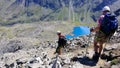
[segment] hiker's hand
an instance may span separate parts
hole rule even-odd
[[[94,30],[94,28],[90,28],[90,32],[93,32]]]

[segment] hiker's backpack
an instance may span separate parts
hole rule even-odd
[[[59,44],[64,45],[68,44],[67,43],[67,39],[64,37],[60,37],[59,40]]]
[[[110,35],[110,34],[115,32],[117,30],[118,26],[118,21],[115,15],[113,14],[109,14],[111,13],[107,14],[106,14],[103,19],[101,23],[100,29],[104,34],[105,32],[106,36]]]

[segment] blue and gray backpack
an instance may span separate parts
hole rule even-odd
[[[103,19],[101,25],[100,30],[108,36],[109,35],[112,33],[113,33],[117,30],[118,26],[118,21],[115,15],[113,14],[108,13],[110,14],[106,14]]]

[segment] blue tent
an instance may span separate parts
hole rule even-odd
[[[74,38],[80,36],[86,35],[90,34],[90,28],[89,28],[86,26],[75,26],[73,29],[72,35],[68,34],[64,36],[68,39]]]

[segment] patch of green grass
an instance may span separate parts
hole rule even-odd
[[[97,25],[98,24],[94,22],[90,23],[83,23],[76,21],[77,22],[73,22],[75,26],[87,26],[92,27]]]
[[[120,61],[117,59],[115,59],[111,61],[111,66],[114,65],[118,64],[119,62],[120,64]]]
[[[0,33],[1,33],[5,34],[3,36],[10,39],[14,37],[15,37],[15,33],[12,31],[10,27],[6,27],[2,26],[0,28]]]
[[[15,37],[15,33],[11,32],[13,31],[8,31],[7,34],[7,38],[9,38],[10,39]]]
[[[66,19],[66,15],[68,14],[66,14],[68,10],[66,9],[68,8],[65,7],[61,8],[60,13],[59,11],[57,18],[58,16],[58,20],[64,20],[65,17]]]

